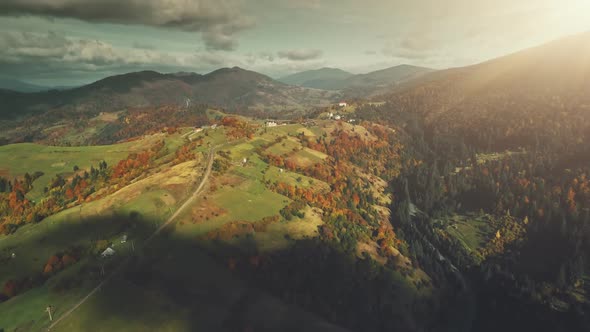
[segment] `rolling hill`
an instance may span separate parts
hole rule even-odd
[[[408,65],[401,65],[363,74],[355,75],[338,69],[330,68],[325,68],[297,73],[280,79],[279,81],[289,84],[312,88],[331,90],[342,90],[347,97],[364,97],[373,95],[383,93],[393,86],[422,76],[433,71],[432,69]]]
[[[320,68],[322,69],[312,70],[297,73],[278,79],[278,81],[288,84],[312,88],[331,90],[339,89],[341,85],[341,81],[345,80],[354,76],[354,74],[348,72],[337,68]]]
[[[370,331],[588,331],[590,306],[590,109],[590,32],[562,39],[476,65],[433,72],[426,68],[403,66],[342,78],[340,92],[292,86],[237,67],[220,69],[208,74],[139,72],[110,77],[77,89],[29,94],[0,90],[0,104],[7,117],[17,118],[24,112],[37,113],[19,122],[0,121],[0,135],[19,139],[0,148],[0,330],[72,330],[179,331],[340,330]],[[282,114],[337,99],[341,96],[374,96],[372,101],[359,99],[342,108],[334,105],[270,127],[267,121],[242,115],[251,112]],[[345,75],[337,70],[324,69],[299,75],[304,85],[327,74]],[[44,310],[49,303],[56,308],[53,323]],[[231,114],[202,104],[221,106],[241,115]],[[103,258],[108,247],[116,253]],[[334,109],[339,118],[326,115]]]
[[[287,85],[261,74],[235,67],[220,69],[205,75],[191,73],[173,74],[163,74],[152,71],[137,72],[109,77],[85,86],[65,91],[51,91],[28,94],[10,91],[0,91],[0,102],[3,106],[0,112],[0,116],[5,119],[13,119],[29,113],[37,114],[55,110],[74,110],[78,112],[94,114],[101,112],[112,112],[131,107],[139,107],[169,105],[185,105],[187,98],[193,102],[231,109],[254,110],[267,112],[300,110],[308,106],[327,104],[335,100],[337,93]]]
[[[533,143],[538,140],[555,145],[555,135],[568,136],[576,140],[588,139],[590,132],[590,96],[587,92],[590,82],[590,32],[554,41],[546,44],[472,66],[434,72],[402,85],[377,99],[388,100],[391,109],[408,111],[421,114],[433,130],[446,135],[463,136],[485,147],[491,140],[498,149],[511,148]]]
[[[264,121],[218,113],[218,126],[195,131],[193,126],[141,136],[129,142],[110,145],[71,147],[24,144],[7,145],[0,148],[0,292],[0,328],[8,330],[94,330],[157,331],[241,331],[245,325],[256,331],[354,331],[360,324],[376,331],[382,323],[393,330],[408,330],[424,321],[408,309],[411,303],[431,301],[431,280],[395,248],[399,243],[387,220],[390,197],[383,180],[372,173],[380,169],[395,174],[398,163],[397,146],[375,136],[384,132],[324,119],[311,126],[296,124],[264,128]],[[31,220],[21,222],[18,213],[7,206],[6,177],[21,194],[17,179],[28,179],[26,197],[16,198]],[[384,293],[392,299],[387,306],[357,316],[350,314],[366,307],[376,307]],[[371,159],[388,151],[388,157],[368,165],[355,165],[352,161]],[[367,283],[367,279],[389,286],[367,289],[353,285]],[[357,257],[370,257],[379,261],[378,265],[354,263]],[[348,191],[362,192],[355,206],[349,203]],[[383,323],[377,320],[393,309],[400,315]],[[49,302],[55,309],[52,323],[44,310]],[[355,296],[345,297],[343,306],[340,289],[351,289]],[[109,247],[117,253],[108,258],[100,255]],[[308,147],[316,137],[324,137],[326,142]],[[337,181],[340,189],[332,189],[328,181]],[[303,294],[293,303],[291,294]],[[349,279],[336,277],[350,273]],[[375,277],[383,271],[383,280]]]
[[[21,92],[37,92],[49,90],[52,88],[32,84],[12,79],[6,79],[0,78],[0,89],[5,90],[9,90]]]
[[[385,87],[407,81],[433,71],[432,69],[428,68],[409,65],[400,65],[364,74],[359,74],[345,80],[345,87],[362,87],[366,86],[373,87]]]

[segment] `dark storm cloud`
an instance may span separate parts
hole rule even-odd
[[[56,18],[71,18],[89,22],[102,23],[133,24],[180,29],[180,30],[201,32],[206,46],[210,49],[230,50],[236,48],[235,34],[253,25],[253,20],[242,14],[238,0],[91,0],[1,0],[0,5],[0,16],[16,16],[29,15]]]
[[[321,57],[323,53],[321,50],[315,49],[298,49],[300,50],[295,50],[279,51],[277,54],[279,58],[288,59],[292,61],[305,61],[310,60],[317,59]]]
[[[244,18],[245,19],[237,19],[234,21],[224,24],[211,26],[204,30],[202,34],[203,39],[206,45],[208,50],[223,50],[227,51],[235,49],[237,45],[237,42],[234,37],[238,32],[247,29],[253,25],[252,20]]]

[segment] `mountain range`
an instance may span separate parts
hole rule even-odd
[[[65,90],[75,88],[72,86],[43,86],[29,83],[13,79],[7,78],[0,78],[0,90],[7,90],[26,93],[39,92],[47,91],[52,90]]]
[[[347,97],[362,97],[371,95],[395,85],[421,76],[433,70],[420,67],[402,65],[366,74],[354,75],[338,69],[328,68],[295,74],[277,81],[265,75],[237,67],[220,69],[204,75],[193,73],[180,73],[164,74],[153,71],[134,72],[120,75],[112,76],[84,86],[63,90],[44,90],[40,87],[27,87],[21,84],[20,91],[0,90],[0,101],[4,107],[0,110],[0,114],[5,120],[33,113],[37,114],[52,110],[75,109],[79,112],[111,112],[130,107],[139,107],[169,105],[185,105],[187,101],[246,112],[293,114],[314,106],[326,106]],[[11,87],[18,87],[13,81]]]
[[[347,90],[349,94],[353,94],[359,96],[377,91],[417,78],[434,70],[429,68],[407,65],[400,65],[364,74],[354,74],[335,68],[324,68],[296,73],[279,79],[279,81],[289,84],[312,88],[331,90]]]
[[[21,92],[37,92],[49,90],[52,88],[45,87],[24,82],[17,80],[5,78],[0,78],[0,90],[9,90]]]
[[[0,306],[0,331],[42,330],[63,331],[107,330],[232,331],[590,331],[590,93],[590,31],[474,65],[437,71],[405,65],[359,75],[329,67],[295,74],[278,80],[238,67],[219,69],[207,74],[143,71],[114,76],[71,90],[25,93],[0,89]],[[49,298],[56,312],[46,319],[42,309]]]
[[[278,81],[288,84],[312,88],[331,90],[338,89],[338,84],[343,81],[356,75],[337,68],[325,68],[320,69],[305,71],[292,74],[278,79]]]
[[[231,109],[254,110],[270,112],[280,111],[289,112],[316,105],[327,105],[339,99],[340,93],[288,85],[274,80],[267,76],[237,67],[220,69],[205,75],[192,73],[163,74],[153,71],[144,71],[112,76],[82,87],[61,91],[48,91],[33,93],[26,93],[4,90],[0,90],[0,103],[5,106],[0,111],[2,118],[13,118],[31,113],[40,113],[57,109],[75,109],[79,112],[88,112],[92,113],[117,111],[129,107],[139,107],[169,105],[185,105],[186,101]]]
[[[586,109],[590,104],[589,97],[580,86],[588,86],[590,50],[587,45],[590,38],[588,33],[570,37],[476,65],[437,71],[421,67],[402,65],[364,74],[355,75],[336,68],[326,68],[294,74],[277,81],[265,75],[237,67],[220,69],[204,75],[193,73],[162,74],[154,71],[143,71],[108,77],[88,85],[67,90],[29,93],[0,90],[0,117],[5,120],[21,118],[27,114],[42,114],[48,111],[73,111],[94,114],[101,112],[114,112],[131,107],[156,107],[164,105],[185,105],[189,99],[191,103],[224,108],[244,114],[271,114],[292,115],[313,107],[325,106],[350,97],[389,101],[395,107],[425,114],[429,120],[441,124],[441,130],[453,131],[460,124],[473,121],[486,121],[494,115],[499,122],[510,117],[497,115],[505,112],[525,118],[532,113],[566,111],[574,105]],[[514,112],[513,105],[521,105],[519,112]]]
[[[391,108],[419,113],[435,131],[448,135],[461,136],[466,139],[474,139],[484,146],[491,140],[499,147],[511,148],[531,141],[546,140],[548,144],[555,135],[574,136],[578,139],[590,139],[590,131],[587,126],[590,114],[590,96],[587,92],[590,85],[590,32],[565,38],[476,65],[439,71],[401,85],[376,99],[388,101]]]

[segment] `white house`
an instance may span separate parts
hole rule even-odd
[[[335,115],[334,118],[336,120],[341,120],[342,117],[339,115]]]
[[[101,253],[101,257],[105,258],[108,257],[113,256],[115,253],[115,251],[111,248],[110,247],[108,248]]]
[[[276,127],[278,125],[277,122],[273,121],[268,121],[265,123],[267,127]]]
[[[203,128],[195,128],[194,131],[196,133],[202,132],[203,130]]]
[[[328,115],[328,116],[331,120],[334,116],[334,115],[331,111]]]
[[[347,107],[347,103],[345,102],[340,102],[339,105],[341,107]]]

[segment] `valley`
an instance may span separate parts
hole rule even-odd
[[[31,93],[0,91],[0,117],[0,331],[261,331],[272,330],[317,331],[585,331],[589,328],[590,206],[590,116],[586,88],[590,82],[590,36],[587,32],[472,66],[437,71],[406,65],[358,75],[329,67],[276,80],[238,67],[219,69],[205,75],[190,73],[164,74],[148,71],[112,76],[79,88]]]

